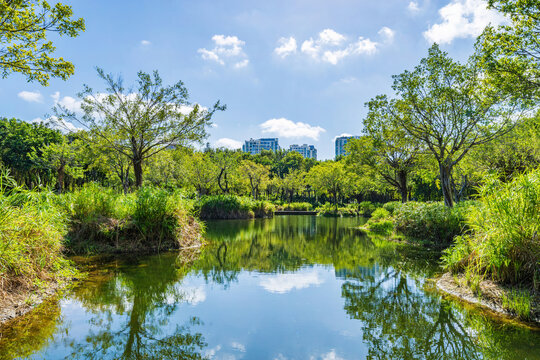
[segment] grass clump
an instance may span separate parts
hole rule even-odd
[[[443,259],[445,267],[454,273],[462,272],[484,278],[488,277],[497,282],[504,284],[516,285],[537,290],[540,289],[540,170],[536,170],[530,173],[518,176],[511,182],[505,184],[494,178],[490,178],[484,186],[479,189],[479,203],[468,212],[466,218],[467,226],[471,229],[471,233],[457,238],[454,246],[446,250]]]
[[[202,197],[196,205],[201,219],[209,220],[210,219],[244,219],[257,218],[272,217],[275,210],[275,205],[267,201],[261,200],[255,200],[251,198],[235,196],[236,195],[219,195],[215,196],[210,196]]]
[[[73,193],[65,195],[62,201],[70,212],[71,219],[70,230],[67,237],[69,249],[76,253],[142,251],[157,251],[182,247],[201,240],[202,226],[193,216],[193,210],[191,202],[183,197],[182,193],[149,187],[144,187],[133,193],[126,195],[91,184]]]
[[[390,212],[384,208],[377,208],[372,214],[371,218],[366,223],[363,228],[368,231],[380,235],[391,235],[394,229],[394,223],[391,216]]]
[[[309,211],[313,210],[313,205],[307,202],[295,202],[291,203],[287,203],[280,205],[277,206],[277,209],[283,211]]]
[[[417,241],[431,245],[440,246],[448,246],[456,236],[463,234],[467,227],[465,220],[466,214],[472,207],[472,202],[462,202],[457,204],[452,208],[448,208],[441,202],[424,203],[420,202],[407,202],[394,209],[394,220],[396,230],[409,237]]]
[[[357,209],[355,205],[350,205],[343,207],[337,207],[330,203],[326,203],[316,208],[318,215],[328,217],[355,217],[359,215]]]
[[[63,240],[67,230],[67,219],[64,212],[49,199],[56,195],[48,193],[37,197],[17,187],[6,171],[0,174],[0,300],[0,304],[14,294],[24,294],[28,292],[38,290],[38,292],[54,283],[58,284],[63,283],[75,275],[76,271],[70,262],[63,257]]]
[[[502,306],[507,310],[511,312],[519,317],[524,320],[529,320],[531,316],[532,305],[531,302],[531,295],[527,292],[514,289],[502,294]]]

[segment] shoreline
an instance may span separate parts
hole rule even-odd
[[[510,320],[519,321],[520,323],[540,329],[540,310],[538,307],[531,309],[531,318],[528,320],[522,320],[515,314],[502,306],[502,295],[505,291],[505,289],[491,281],[485,280],[480,283],[480,287],[483,297],[476,296],[470,288],[462,286],[455,281],[453,276],[448,272],[443,274],[440,278],[435,279],[436,288],[440,291],[445,294],[466,302],[489,310]]]

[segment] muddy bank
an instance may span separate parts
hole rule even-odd
[[[516,314],[503,306],[502,296],[510,290],[489,280],[484,280],[479,284],[480,296],[474,293],[469,287],[460,285],[461,280],[465,283],[464,275],[457,275],[457,282],[452,274],[446,273],[436,281],[437,288],[443,292],[467,302],[487,308],[496,313],[513,319],[517,318]],[[538,293],[533,298],[530,319],[526,322],[540,327],[540,298]]]

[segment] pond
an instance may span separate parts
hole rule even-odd
[[[124,257],[94,263],[89,278],[64,297],[46,302],[34,312],[2,330],[0,341],[0,359],[22,358],[43,359],[325,359],[540,359],[540,332],[500,319],[476,308],[442,297],[429,279],[440,271],[437,264],[438,254],[380,239],[370,239],[354,228],[362,223],[362,218],[340,219],[309,216],[283,216],[262,220],[209,222],[206,233],[211,243],[191,265],[182,264],[174,252],[134,259]]]

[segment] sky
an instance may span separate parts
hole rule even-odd
[[[280,146],[287,149],[292,144],[311,144],[317,146],[319,159],[334,158],[334,138],[343,134],[362,135],[362,118],[366,115],[365,103],[378,94],[392,94],[392,76],[414,68],[427,53],[429,47],[436,42],[455,59],[465,61],[472,53],[475,39],[488,24],[498,25],[503,21],[500,15],[487,9],[485,0],[281,0],[265,1],[243,0],[172,0],[134,1],[77,0],[69,2],[76,16],[85,18],[87,30],[76,38],[50,36],[57,48],[55,54],[75,64],[75,74],[65,81],[54,78],[46,88],[37,83],[28,83],[22,75],[14,74],[0,81],[0,116],[37,122],[48,117],[57,102],[77,112],[79,101],[76,94],[87,84],[97,91],[103,91],[105,86],[96,73],[96,66],[124,78],[125,84],[134,84],[137,72],[158,70],[165,84],[173,84],[182,79],[189,91],[191,102],[210,107],[218,100],[227,105],[227,111],[215,113],[207,141],[211,146],[237,148],[248,138],[278,137]]]

